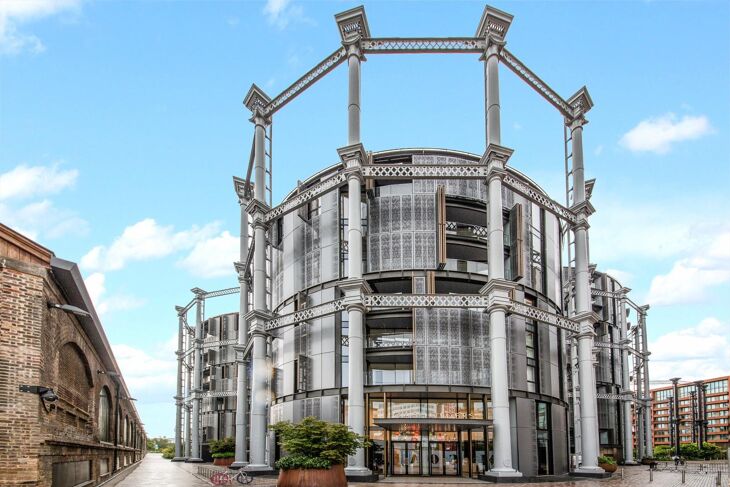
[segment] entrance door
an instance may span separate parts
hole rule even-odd
[[[460,469],[459,460],[458,442],[429,442],[429,474],[434,476],[443,475],[455,476],[459,474]]]
[[[459,459],[459,446],[458,442],[444,442],[444,475],[452,475],[454,476],[459,475],[459,468],[460,464]]]
[[[429,442],[429,475],[444,475],[443,467],[444,469],[444,452],[443,443],[439,442]]]
[[[421,475],[421,447],[419,442],[411,442],[393,441],[391,449],[391,471],[392,475]]]

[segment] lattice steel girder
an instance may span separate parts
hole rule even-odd
[[[346,48],[340,47],[317,65],[269,102],[264,109],[264,115],[270,117],[276,112],[297,96],[340,64],[346,59]]]
[[[467,37],[439,38],[393,38],[369,38],[361,40],[361,47],[364,52],[368,54],[399,54],[406,53],[410,54],[429,53],[469,53],[480,54],[484,52],[486,48],[486,39]]]
[[[474,237],[482,239],[487,239],[488,235],[487,227],[477,226],[478,225],[462,224],[451,221],[447,221],[444,228],[448,231],[457,231],[457,233],[459,229],[465,229],[469,231]]]
[[[522,181],[507,173],[503,178],[503,184],[535,203],[539,206],[572,224],[576,224],[578,220],[577,216],[574,212],[541,193]]]
[[[229,340],[224,340],[205,342],[203,344],[203,349],[217,348],[218,347],[232,345],[237,344],[237,339],[227,339]]]
[[[515,74],[526,82],[537,92],[551,104],[565,117],[569,119],[573,119],[575,115],[574,110],[571,106],[541,79],[517,58],[504,47],[499,52],[499,56],[506,66],[512,70]]]
[[[266,213],[265,218],[266,223],[270,223],[279,217],[296,209],[321,196],[334,188],[338,188],[347,183],[347,175],[340,172],[331,177],[320,182],[279,205],[271,209]]]
[[[250,243],[245,263],[244,264],[244,277],[250,278],[252,273],[251,268],[252,270],[252,263],[254,254],[255,244],[255,240],[250,238]]]
[[[202,397],[234,397],[237,395],[237,391],[209,391],[207,392],[202,394]]]
[[[604,342],[598,341],[594,341],[594,347],[599,348],[606,348],[621,349],[625,348],[625,346],[618,343]]]
[[[367,308],[371,309],[388,308],[486,308],[488,305],[488,297],[480,294],[369,294],[363,296],[363,305]]]
[[[550,324],[575,333],[579,333],[580,329],[580,324],[573,320],[517,301],[512,300],[507,312],[527,318]]]
[[[602,290],[595,289],[591,289],[591,295],[594,296],[606,297],[615,299],[620,297],[620,293],[618,293]]]
[[[488,167],[482,164],[456,165],[432,165],[398,164],[391,165],[383,164],[376,164],[372,165],[366,165],[361,168],[363,177],[373,179],[377,178],[390,179],[473,179],[484,180],[488,174]]]
[[[627,394],[605,393],[597,393],[596,397],[599,399],[620,400],[625,401],[634,401],[634,398],[632,394]]]
[[[332,301],[308,308],[284,315],[278,316],[265,322],[264,330],[269,331],[286,326],[332,314],[345,309],[343,298]]]
[[[240,287],[233,287],[215,291],[207,292],[202,296],[206,299],[208,298],[224,296],[225,295],[236,294],[240,292]]]

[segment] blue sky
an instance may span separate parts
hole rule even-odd
[[[79,262],[149,434],[173,434],[175,305],[186,305],[195,286],[210,290],[237,285],[231,263],[236,257],[239,210],[230,176],[245,174],[253,127],[241,101],[253,81],[273,97],[340,45],[333,15],[357,4],[325,1],[207,2],[38,0],[0,3],[0,221],[26,233],[64,258]],[[584,136],[587,174],[598,179],[593,199],[597,212],[591,219],[591,261],[621,277],[637,303],[651,303],[649,318],[653,379],[730,374],[730,227],[728,187],[730,180],[730,4],[726,2],[623,2],[500,2],[493,5],[516,16],[508,35],[508,48],[565,98],[586,84],[595,102]],[[362,137],[367,150],[414,146],[443,147],[479,153],[484,152],[483,69],[476,55],[369,56],[363,66]],[[337,160],[336,148],[346,144],[346,70],[339,68],[279,112],[274,119],[274,198],[276,202],[300,180]],[[500,71],[503,144],[516,150],[510,163],[531,176],[557,199],[563,200],[562,121],[558,113],[504,67]],[[470,36],[475,33],[484,2],[369,2],[365,4],[372,36]],[[236,296],[208,302],[207,315],[236,310]]]

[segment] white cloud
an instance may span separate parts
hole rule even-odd
[[[163,345],[169,343],[166,341],[157,348],[157,352],[153,355],[141,349],[125,344],[113,344],[112,349],[125,381],[131,394],[141,403],[170,402],[175,394],[177,368],[175,356]]]
[[[609,268],[604,271],[616,279],[617,279],[622,286],[629,287],[628,285],[632,280],[634,276],[632,273],[618,269]]]
[[[602,145],[598,145],[594,150],[594,155],[598,157],[599,156],[603,153],[604,149],[604,146]]]
[[[80,265],[85,269],[91,271],[106,271],[122,269],[129,261],[141,261],[164,257],[179,251],[195,247],[197,243],[213,236],[219,230],[219,222],[213,222],[202,227],[194,226],[187,230],[175,232],[172,226],[161,226],[153,219],[147,218],[125,228],[121,235],[114,240],[110,246],[99,245],[93,248],[81,258]]]
[[[703,301],[706,297],[708,289],[730,281],[730,229],[723,229],[718,233],[713,234],[711,240],[696,248],[692,254],[675,262],[672,268],[667,274],[655,276],[652,280],[647,300],[651,305],[667,305],[693,303]]]
[[[0,200],[5,200],[13,198],[26,198],[54,194],[74,185],[78,177],[78,169],[60,170],[58,162],[50,166],[29,166],[22,164],[7,172],[0,174]]]
[[[177,264],[185,269],[193,275],[206,278],[225,276],[230,276],[235,274],[233,262],[239,260],[239,238],[230,234],[227,230],[217,236],[206,240],[199,241],[188,255]]]
[[[711,316],[701,321],[698,325],[667,333],[649,343],[650,357],[650,377],[654,380],[665,380],[672,377],[681,377],[684,382],[723,375],[727,375],[730,370],[730,326]]]
[[[0,221],[32,239],[36,240],[41,236],[52,239],[68,235],[84,235],[88,233],[88,223],[73,211],[57,208],[50,200],[44,200],[17,207],[6,204],[0,203]]]
[[[620,144],[634,152],[653,152],[659,154],[664,154],[670,151],[673,143],[697,139],[712,132],[712,126],[706,116],[694,116],[686,115],[679,119],[672,112],[661,116],[644,120],[621,137]]]
[[[282,30],[292,23],[299,23],[314,24],[314,22],[304,14],[303,8],[299,5],[292,4],[291,0],[267,0],[262,12],[266,15],[269,23]]]
[[[29,51],[33,53],[39,53],[45,50],[45,46],[39,38],[32,34],[27,34],[18,30],[19,24],[49,16],[62,12],[77,10],[81,4],[81,0],[1,0],[0,5],[0,54],[17,54],[24,51]]]
[[[137,308],[144,304],[144,300],[133,296],[120,294],[106,297],[105,274],[98,272],[91,274],[84,279],[86,287],[96,310],[101,316],[111,311],[127,310]]]

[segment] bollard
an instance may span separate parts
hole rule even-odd
[[[721,486],[721,472],[719,471],[718,470],[716,480],[716,484],[717,486]]]
[[[653,482],[653,469],[651,469],[649,470],[650,474],[650,482]]]
[[[622,466],[621,471],[621,477],[623,480],[624,476],[624,469]]]
[[[682,479],[681,483],[684,484],[685,484],[685,471],[684,469],[680,472],[682,472]]]

